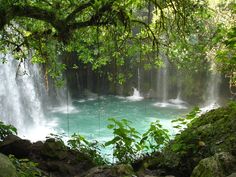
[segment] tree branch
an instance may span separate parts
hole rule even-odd
[[[92,5],[94,2],[94,0],[90,0],[89,2],[82,4],[76,8],[73,12],[66,17],[65,21],[69,22],[75,19],[76,15],[80,12]]]
[[[116,0],[111,0],[106,3],[107,4],[102,5],[99,9],[94,12],[94,15],[91,16],[89,20],[85,21],[76,22],[75,19],[77,16],[79,12],[81,12],[88,7],[93,5],[94,1],[95,0],[88,0],[90,1],[79,6],[71,13],[66,17],[63,19],[59,19],[58,15],[57,15],[56,11],[48,10],[43,9],[38,7],[26,5],[22,6],[18,5],[12,5],[7,8],[4,8],[4,9],[0,7],[0,30],[3,30],[4,26],[17,17],[25,17],[34,19],[41,20],[50,24],[57,30],[59,39],[65,42],[69,37],[72,31],[89,26],[103,25],[111,23],[110,22],[110,18],[109,20],[105,19],[102,22],[101,20],[107,12],[112,11],[112,6],[115,1]],[[74,20],[74,24],[70,22]]]
[[[155,42],[157,47],[159,44],[159,42],[154,33],[151,29],[149,25],[142,21],[141,21],[134,19],[132,20],[131,21],[131,22],[138,23],[142,25],[150,32],[151,32],[152,36],[154,41],[152,42]]]

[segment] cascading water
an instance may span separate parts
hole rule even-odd
[[[139,101],[143,100],[143,98],[140,93],[140,87],[141,89],[140,82],[141,78],[140,74],[140,70],[138,67],[137,74],[137,78],[138,90],[137,88],[133,88],[133,95],[127,97],[128,100],[131,101]]]
[[[66,82],[65,85],[61,87],[57,87],[55,88],[56,92],[55,98],[53,99],[56,99],[57,103],[57,105],[53,107],[51,107],[51,112],[60,112],[65,114],[72,113],[76,113],[80,111],[76,109],[72,104],[72,100],[69,92],[67,86]]]
[[[157,97],[162,100],[160,101],[164,103],[167,102],[168,96],[168,60],[166,56],[163,56],[164,64],[164,66],[158,70],[157,81]]]
[[[163,59],[164,63],[164,66],[158,70],[157,75],[157,98],[161,100],[161,102],[158,102],[154,104],[155,106],[162,107],[166,107],[170,104],[167,103],[168,95],[168,60],[166,55],[161,55]]]
[[[135,88],[133,88],[133,95],[132,96],[128,96],[127,99],[130,101],[139,101],[143,100],[143,97],[141,96],[139,91]]]
[[[186,102],[182,101],[180,95],[181,97],[181,87],[180,82],[177,82],[178,95],[177,96],[175,99],[168,99],[168,90],[169,90],[168,86],[169,70],[168,72],[169,66],[169,64],[168,59],[166,55],[163,55],[162,57],[164,61],[164,67],[159,69],[157,74],[157,98],[162,101],[154,103],[154,106],[161,107],[173,107],[179,109],[187,109]]]
[[[43,139],[52,131],[51,127],[54,125],[45,121],[44,111],[42,105],[42,100],[46,93],[45,87],[43,86],[43,82],[40,77],[39,72],[37,67],[30,64],[28,60],[23,63],[19,63],[19,61],[13,59],[13,57],[9,54],[5,56],[6,63],[0,65],[0,79],[1,83],[0,88],[0,116],[1,120],[7,123],[14,125],[18,130],[18,134],[21,136],[26,135],[28,139],[34,140]],[[0,59],[3,59],[4,55],[0,55]]]
[[[183,108],[187,108],[186,105],[187,103],[186,102],[182,100],[181,95],[182,88],[181,77],[180,71],[177,71],[176,76],[177,74],[177,95],[175,99],[169,99],[168,101],[169,103],[174,104],[180,108],[182,107]]]
[[[211,67],[209,73],[209,78],[205,94],[205,102],[203,106],[203,108],[201,108],[202,112],[206,112],[212,109],[219,107],[219,89],[221,81],[221,76],[215,69],[215,65],[212,61],[211,63]]]
[[[137,79],[138,77],[137,81],[138,85],[138,90],[139,92],[141,88],[140,83],[141,78],[140,75],[140,69],[138,67]]]

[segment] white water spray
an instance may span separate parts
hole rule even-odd
[[[125,97],[130,101],[139,101],[143,100],[143,97],[141,96],[139,91],[135,88],[133,88],[133,95],[131,96]]]
[[[41,99],[45,96],[46,90],[42,85],[43,82],[40,77],[39,72],[37,67],[32,65],[28,60],[23,63],[19,63],[19,61],[13,59],[12,55],[6,55],[6,64],[0,64],[0,82],[1,80],[0,89],[0,117],[3,122],[14,125],[18,130],[19,136],[24,136],[29,139],[34,140],[44,139],[49,133],[53,131],[52,127],[54,123],[48,123],[45,119],[43,107],[41,103]],[[4,55],[0,55],[0,59],[3,59]]]

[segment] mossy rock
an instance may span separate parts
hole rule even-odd
[[[108,177],[106,176],[113,177],[132,177],[134,174],[132,166],[125,164],[119,164],[121,165],[107,166],[103,166],[95,167],[91,169],[87,172],[86,173],[83,177]]]
[[[0,153],[0,177],[17,177],[16,169],[14,165],[12,163],[8,157]]]
[[[182,158],[187,157],[194,157],[200,159],[205,158],[213,155],[218,152],[229,152],[235,149],[236,147],[236,108],[235,104],[231,104],[226,107],[216,109],[209,112],[201,116],[197,119],[185,130],[181,134],[176,136],[174,143],[169,147]]]
[[[54,139],[47,139],[45,143],[43,145],[41,151],[41,153],[44,157],[57,160],[61,160],[65,158],[67,155],[67,148],[62,141],[58,141]]]
[[[200,161],[199,163],[194,169],[192,173],[191,177],[223,177],[227,176],[233,172],[235,169],[236,171],[236,157],[232,156],[230,153],[226,152],[220,152],[222,153],[218,153],[213,156],[206,158]]]
[[[147,164],[148,168],[153,170],[158,169],[167,169],[176,176],[186,177],[190,176],[194,168],[201,160],[212,156],[217,153],[225,152],[229,152],[235,155],[236,143],[236,103],[231,103],[225,107],[217,108],[219,109],[212,110],[202,115],[198,118],[193,121],[181,134],[177,135],[173,141],[171,141],[167,147],[162,150],[162,156],[158,155],[158,157],[152,156],[153,160],[148,160],[152,163]]]

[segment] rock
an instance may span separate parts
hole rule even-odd
[[[17,177],[16,169],[14,165],[12,163],[8,157],[0,153],[0,177]]]
[[[125,177],[123,176],[129,177],[133,177],[134,175],[133,169],[130,165],[120,164],[121,165],[109,166],[103,166],[95,167],[91,169],[87,172],[86,173],[83,177]]]
[[[149,174],[158,176],[173,175],[179,177],[187,177],[191,176],[193,170],[199,163],[203,159],[213,156],[217,153],[225,152],[229,152],[234,156],[236,156],[236,113],[236,103],[232,103],[227,106],[212,110],[202,115],[198,118],[193,121],[186,129],[176,136],[174,140],[172,141],[162,150],[161,155],[159,154],[153,153],[148,159],[144,159],[136,165],[134,167],[135,171],[141,171],[144,169],[148,169],[152,172]],[[231,172],[226,174],[226,176],[236,171],[229,171]]]
[[[8,135],[0,144],[0,152],[6,155],[12,154],[13,155],[18,158],[23,158],[28,157],[28,156],[30,152],[30,148],[32,144],[31,143],[29,140],[25,140],[18,137],[19,136],[12,135]]]
[[[55,139],[48,139],[44,142],[39,141],[35,143],[30,143],[30,141],[21,139],[18,136],[11,135],[6,138],[0,144],[0,152],[7,154],[5,155],[12,154],[19,158],[26,158],[38,164],[38,168],[47,174],[49,174],[53,177],[71,177],[77,174],[81,174],[85,172],[95,166],[91,158],[87,156],[87,155],[76,150],[72,150],[65,146],[63,142]],[[3,177],[8,177],[7,175]]]
[[[218,153],[211,157],[206,158],[200,161],[199,163],[194,169],[192,173],[191,177],[224,177],[228,174],[232,173],[235,169],[236,171],[236,157],[227,152],[220,152],[222,153]]]
[[[91,168],[95,166],[91,159],[89,157],[82,153],[78,151],[72,150],[65,146],[63,142],[53,139],[47,139],[46,142],[42,143],[43,142],[38,142],[34,143],[31,147],[31,159],[39,164],[39,168],[55,177],[70,177],[83,173]]]
[[[43,157],[53,159],[60,160],[61,160],[65,158],[67,154],[66,151],[67,153],[67,148],[64,144],[63,142],[55,140],[56,139],[50,138],[52,139],[47,139],[45,143],[43,145],[41,151],[42,156],[45,156]]]

